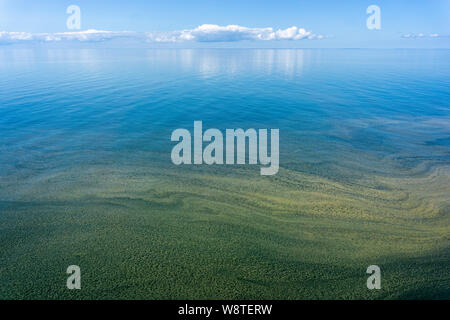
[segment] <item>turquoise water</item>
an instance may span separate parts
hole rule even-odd
[[[0,53],[0,80],[1,188],[2,200],[17,198],[21,190],[9,190],[46,170],[59,170],[79,164],[114,163],[121,161],[127,164],[149,160],[147,152],[158,153],[162,161],[169,161],[171,147],[170,133],[177,128],[192,129],[194,120],[202,120],[204,128],[280,128],[281,166],[294,166],[300,163],[335,161],[341,151],[365,151],[382,155],[399,154],[414,166],[422,159],[448,163],[450,80],[450,50],[146,50],[58,50],[1,48]]]
[[[193,50],[59,49],[4,47],[0,49],[0,203],[2,227],[2,247],[6,257],[1,266],[2,297],[60,297],[58,293],[44,291],[37,274],[43,270],[63,270],[76,257],[91,265],[100,251],[112,264],[122,266],[124,274],[136,269],[127,269],[114,254],[151,247],[160,253],[167,240],[176,237],[172,220],[158,220],[159,229],[148,228],[154,233],[164,229],[167,237],[131,249],[115,242],[107,246],[116,230],[125,239],[144,231],[138,226],[145,220],[134,221],[140,212],[169,212],[169,219],[191,219],[208,224],[192,249],[200,252],[207,239],[219,239],[212,226],[220,221],[232,229],[240,223],[251,224],[246,216],[253,211],[261,215],[258,225],[264,234],[255,238],[263,252],[282,241],[274,234],[283,230],[294,237],[295,231],[274,218],[278,213],[302,221],[302,228],[308,228],[309,216],[367,219],[392,226],[392,242],[380,244],[385,235],[370,242],[362,232],[367,226],[365,221],[351,238],[355,247],[336,247],[350,231],[353,222],[344,220],[335,223],[347,226],[332,232],[334,222],[326,222],[284,245],[283,249],[311,264],[311,270],[315,270],[313,255],[325,266],[325,255],[333,266],[366,259],[364,252],[370,252],[384,259],[391,254],[402,258],[419,257],[448,248],[450,137],[450,50],[341,50],[199,49]],[[278,128],[280,132],[280,174],[265,179],[259,176],[259,167],[244,166],[178,167],[171,163],[171,132],[180,127],[192,131],[195,120],[202,120],[204,128]],[[301,299],[286,289],[261,294],[257,289],[233,296],[224,284],[222,297],[285,297],[282,292]],[[35,275],[36,287],[26,288],[11,269],[18,269]],[[187,297],[212,297],[199,285],[198,295],[189,293],[192,286],[174,280]],[[185,266],[179,253],[171,258],[158,256],[159,261],[176,261],[174,268]],[[132,225],[109,225],[105,217],[114,212],[114,218]],[[65,215],[71,219],[80,213],[83,227],[61,220]],[[205,266],[197,276],[213,272],[213,262],[197,262]],[[326,296],[311,293],[311,297],[347,297],[350,293],[338,291]],[[303,243],[322,243],[324,248],[309,252]],[[400,296],[413,288],[399,286],[390,296]],[[89,235],[99,244],[83,250]],[[445,269],[428,270],[440,280]],[[103,218],[95,222],[86,216],[91,211]],[[161,275],[159,268],[146,265],[146,271]],[[43,264],[31,268],[28,261],[33,257]],[[164,291],[154,297],[181,297]],[[111,295],[99,290],[100,297],[125,297]],[[71,242],[65,246],[55,240],[62,238]],[[242,251],[242,259],[256,253]],[[42,234],[43,246],[34,249]],[[136,199],[145,199],[149,204],[138,204]],[[238,289],[241,277],[233,277]],[[177,248],[186,244],[181,236]],[[252,234],[241,230],[233,235]],[[305,248],[305,256],[299,254],[299,248]],[[267,263],[254,270],[266,270]],[[98,227],[98,236],[90,235]],[[336,251],[342,254],[330,259]],[[266,258],[258,258],[256,266]],[[144,292],[136,297],[148,297]]]
[[[205,128],[280,128],[282,160],[293,159],[300,161],[332,161],[340,146],[384,154],[404,152],[413,158],[422,157],[439,161],[448,161],[449,133],[449,117],[450,51],[446,50],[143,50],[43,50],[1,48],[0,53],[0,97],[1,169],[2,185],[8,184],[7,176],[30,170],[35,171],[50,164],[56,169],[82,162],[108,161],[126,151],[127,162],[137,161],[141,151],[161,152],[163,158],[173,145],[170,141],[170,133],[177,128],[192,128],[194,120],[202,120]],[[2,199],[14,198],[16,194],[2,191]]]

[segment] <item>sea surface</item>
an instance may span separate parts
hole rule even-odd
[[[449,274],[450,218],[450,50],[368,49],[72,49],[6,46],[0,48],[0,298],[35,298],[60,299],[85,298],[202,299],[219,298],[316,299],[353,298],[449,298],[450,286]],[[193,121],[202,121],[204,128],[280,129],[280,171],[274,176],[260,176],[258,165],[174,165],[171,161],[171,133],[180,127],[193,131]],[[83,289],[78,292],[65,289],[66,267],[80,264],[83,276]],[[367,290],[365,269],[371,264],[381,265],[384,290]]]

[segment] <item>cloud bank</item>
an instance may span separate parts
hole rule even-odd
[[[59,41],[93,41],[91,42],[103,41],[123,37],[136,37],[138,33],[124,31],[118,32],[95,30],[92,29],[90,30],[75,32],[47,33],[38,33],[16,32],[0,32],[0,43],[12,43],[28,41],[54,42]]]
[[[46,42],[71,41],[79,41],[94,42],[105,41],[120,38],[130,39],[148,42],[184,42],[188,41],[201,42],[220,42],[251,41],[289,40],[318,39],[323,39],[327,37],[313,33],[305,29],[294,26],[284,29],[280,29],[276,30],[271,27],[263,28],[252,28],[235,25],[222,26],[211,24],[205,24],[192,29],[168,32],[140,32],[120,31],[116,32],[90,29],[92,30],[71,32],[49,33],[4,32],[0,32],[0,43],[13,43],[29,41]]]
[[[321,39],[326,38],[322,35],[318,35],[304,29],[295,26],[285,29],[279,29],[275,31],[272,27],[262,28],[252,28],[235,25],[222,26],[211,24],[204,24],[194,29],[190,29],[166,33],[148,33],[148,39],[158,42],[198,41],[196,42],[226,42],[250,40],[256,41],[259,40],[263,41],[276,40],[291,40],[314,39]]]
[[[441,35],[434,33],[427,35],[423,33],[418,33],[416,34],[410,33],[401,36],[402,38],[411,39],[419,39],[424,38],[422,39],[429,38],[439,38],[446,37]]]

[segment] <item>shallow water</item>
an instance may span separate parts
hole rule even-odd
[[[399,265],[392,278],[403,277],[403,259],[418,259],[421,280],[439,281],[448,270],[448,250],[450,175],[450,50],[304,50],[234,49],[176,50],[36,49],[0,47],[0,201],[4,258],[0,265],[1,297],[67,298],[55,282],[64,278],[64,265],[79,260],[90,266],[95,288],[79,297],[164,298],[182,297],[203,298],[258,298],[415,297],[416,283],[391,285],[389,292],[371,294],[353,289],[349,283],[366,275],[351,275],[373,259]],[[179,127],[193,131],[193,121],[203,120],[203,128],[280,128],[280,172],[273,177],[260,177],[259,166],[176,166],[171,163],[171,132]],[[101,272],[99,253],[114,267],[123,284],[111,292],[99,279]],[[154,280],[163,278],[173,285],[136,285],[144,268]],[[346,285],[323,275],[341,269]],[[442,297],[445,287],[435,286],[425,295]],[[35,280],[29,291],[22,280],[23,272]],[[54,288],[43,291],[40,280],[54,283]],[[311,289],[299,286],[298,281],[311,281]],[[206,286],[212,281],[218,282],[214,291]],[[305,267],[310,278],[296,272]],[[326,278],[322,286],[310,279]],[[42,264],[32,265],[37,258]],[[50,270],[63,270],[61,275]]]

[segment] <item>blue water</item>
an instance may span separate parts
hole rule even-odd
[[[5,46],[0,48],[0,299],[163,298],[311,299],[448,298],[448,256],[450,148],[450,50],[132,50],[122,49],[100,50],[28,48]],[[181,127],[192,131],[195,120],[203,121],[203,128],[274,128],[280,130],[280,170],[275,176],[260,176],[259,166],[175,166],[171,161],[171,131]],[[366,267],[375,263],[382,266],[383,290],[366,290]],[[65,290],[67,265],[81,265],[83,290]]]
[[[303,164],[318,174],[327,173],[314,169],[314,163],[333,163],[342,167],[356,155],[371,155],[382,158],[391,156],[403,159],[402,165],[413,167],[424,161],[449,164],[450,133],[450,50],[266,50],[228,49],[188,50],[154,50],[34,49],[3,47],[0,53],[0,199],[16,199],[35,177],[76,167],[102,165],[147,165],[170,164],[170,133],[177,128],[192,129],[193,121],[202,120],[204,128],[280,128],[281,167],[294,169]]]

